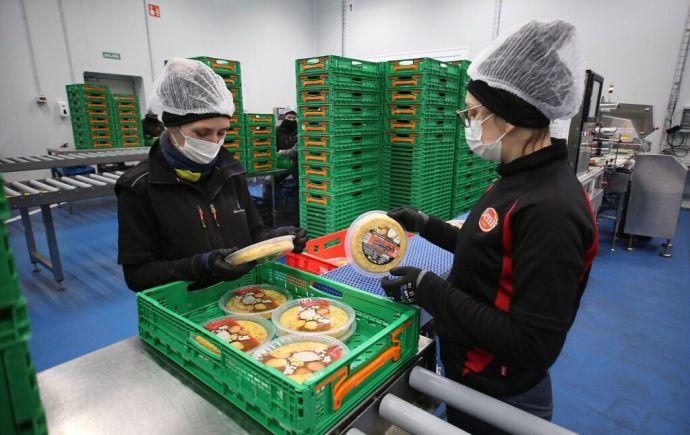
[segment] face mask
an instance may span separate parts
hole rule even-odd
[[[492,114],[482,121],[474,120],[470,120],[470,125],[465,132],[467,142],[470,150],[480,157],[487,160],[501,162],[501,147],[502,149],[501,139],[508,133],[506,132],[493,142],[487,144],[483,143],[481,139],[483,134],[482,124],[494,115]]]
[[[203,140],[184,135],[184,134],[178,126],[178,129],[185,139],[185,147],[180,147],[176,142],[173,135],[170,135],[175,145],[184,156],[197,163],[202,164],[207,164],[213,161],[216,157],[224,141],[224,137],[217,143]]]

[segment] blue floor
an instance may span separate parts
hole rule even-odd
[[[690,433],[690,268],[690,212],[683,211],[672,259],[659,258],[659,241],[637,244],[635,252],[625,252],[622,241],[615,253],[608,250],[610,240],[607,227],[602,228],[602,243],[579,314],[562,354],[552,371],[554,388],[555,422],[577,432],[591,434],[669,434]],[[120,267],[116,265],[117,239],[116,204],[113,197],[75,203],[72,215],[66,208],[53,208],[66,276],[64,292],[57,292],[51,275],[46,269],[34,274],[28,258],[21,225],[18,221],[7,225],[18,266],[23,291],[28,300],[33,333],[31,344],[32,355],[39,371],[136,334],[136,307],[134,294],[125,287]],[[39,245],[46,251],[39,214],[33,220]]]

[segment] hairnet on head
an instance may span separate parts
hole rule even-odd
[[[516,31],[495,40],[475,58],[468,69],[468,74],[472,79],[486,82],[490,87],[504,90],[524,100],[536,108],[550,120],[575,116],[581,103],[584,90],[585,70],[584,61],[574,25],[561,20],[547,21],[531,21],[521,27]]]
[[[235,109],[232,96],[222,78],[209,67],[200,61],[180,58],[172,58],[165,66],[163,71],[154,82],[152,95],[148,106],[154,113],[161,114],[165,112],[176,115],[195,114],[199,115],[208,114],[231,117]]]

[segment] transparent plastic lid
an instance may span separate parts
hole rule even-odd
[[[340,339],[349,333],[357,315],[350,306],[340,302],[324,298],[303,298],[290,301],[277,308],[272,314],[272,320],[277,330],[279,335],[300,334],[307,334],[312,335],[321,334]]]
[[[272,323],[260,316],[238,315],[231,315],[212,319],[202,324],[204,328],[232,346],[244,352],[249,353],[254,352],[258,347],[272,339],[275,334],[275,329]],[[220,350],[212,343],[204,337],[196,334],[193,334],[197,343],[208,350],[216,354],[220,354]]]
[[[368,276],[377,277],[383,276],[403,261],[407,253],[408,238],[404,229],[398,222],[391,218],[383,211],[370,211],[359,216],[351,225],[347,232],[345,240],[345,253],[350,264],[361,273]]]
[[[294,249],[294,235],[288,235],[270,239],[248,246],[229,255],[224,260],[231,265],[236,265],[248,263],[252,261],[256,261],[262,263],[270,261],[285,255]]]
[[[234,315],[248,315],[261,316],[266,318],[270,318],[273,311],[293,298],[291,294],[284,289],[279,287],[267,284],[255,284],[237,288],[227,292],[220,298],[218,302],[220,309],[227,313]]]
[[[342,342],[326,335],[308,335],[300,334],[281,337],[263,345],[253,353],[253,358],[267,366],[273,368],[289,378],[300,384],[315,376],[317,372],[326,368],[340,359],[349,352],[349,348]]]

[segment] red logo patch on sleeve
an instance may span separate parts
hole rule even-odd
[[[482,214],[479,219],[479,226],[482,231],[487,233],[491,231],[498,225],[499,219],[498,214],[495,209],[490,207],[486,209]]]

